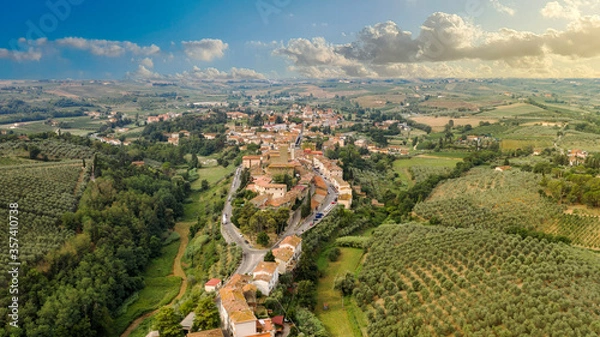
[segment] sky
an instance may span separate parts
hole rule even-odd
[[[193,0],[152,1],[144,0],[31,0],[3,2],[0,14],[0,79],[97,79],[184,80],[315,78],[432,78],[465,77],[469,78],[532,77],[551,78],[600,77],[600,1],[596,0],[418,0],[227,0],[215,1]]]

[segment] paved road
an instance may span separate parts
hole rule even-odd
[[[231,204],[235,194],[240,185],[241,181],[240,177],[243,170],[243,167],[238,167],[235,172],[233,179],[224,208],[221,221],[221,233],[227,243],[234,243],[242,248],[243,253],[240,265],[235,273],[244,274],[250,273],[259,262],[263,260],[264,256],[268,250],[253,249],[248,243],[246,243],[239,229],[231,222],[232,212],[233,208]]]
[[[223,210],[221,222],[221,233],[227,243],[234,243],[242,248],[243,254],[241,263],[235,273],[242,274],[251,273],[258,263],[263,260],[264,256],[268,250],[264,249],[256,249],[246,242],[238,228],[231,222],[232,212],[233,208],[231,202],[241,182],[242,167],[238,167],[235,172],[225,205]],[[330,183],[324,177],[329,189],[328,194],[321,206],[302,222],[298,216],[294,217],[278,241],[272,247],[277,247],[284,238],[293,234],[300,235],[312,228],[311,223],[313,223],[315,214],[322,211],[325,217],[333,207],[327,207],[336,199],[338,194]]]

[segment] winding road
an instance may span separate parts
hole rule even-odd
[[[243,253],[241,262],[235,273],[240,274],[246,274],[251,273],[256,266],[263,260],[264,256],[268,251],[268,249],[256,249],[246,242],[238,228],[231,222],[232,212],[233,208],[231,202],[240,185],[241,181],[240,177],[243,170],[241,166],[236,169],[235,173],[222,214],[222,219],[221,234],[227,243],[234,243],[242,248]],[[286,236],[294,235],[300,235],[312,228],[311,224],[316,213],[321,212],[326,216],[333,207],[326,207],[332,204],[337,198],[337,192],[326,178],[323,177],[328,186],[328,194],[324,201],[319,207],[317,211],[315,211],[302,222],[299,216],[295,216],[288,225],[285,231],[280,235],[279,239],[271,248],[277,247]]]

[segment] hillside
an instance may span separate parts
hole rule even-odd
[[[465,228],[505,230],[512,227],[523,227],[530,230],[535,230],[550,234],[563,236],[571,240],[573,244],[589,248],[600,248],[600,222],[599,218],[565,214],[564,207],[540,194],[540,185],[541,175],[525,172],[515,169],[503,172],[499,172],[486,167],[473,169],[463,177],[449,180],[437,186],[427,200],[416,205],[413,211],[420,217],[445,226]]]
[[[370,337],[410,336],[587,336],[600,334],[600,260],[597,255],[565,245],[516,236],[469,229],[453,229],[441,227],[410,225],[384,225],[376,230],[359,278],[359,284],[354,293],[358,303],[367,311],[370,322],[368,332]]]

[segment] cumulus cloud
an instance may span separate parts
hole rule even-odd
[[[7,59],[18,62],[25,61],[39,61],[42,57],[42,53],[38,50],[31,48],[25,51],[15,50],[9,50],[4,48],[0,48],[0,59]]]
[[[203,39],[198,41],[181,41],[185,53],[190,59],[202,61],[210,61],[224,57],[224,53],[228,48],[228,44],[218,39]]]
[[[275,50],[273,54],[284,56],[292,63],[289,69],[309,77],[378,77],[413,76],[417,74],[470,74],[476,61],[491,62],[497,61],[510,68],[519,69],[528,69],[540,73],[553,66],[552,57],[564,57],[572,59],[592,58],[600,55],[600,17],[582,17],[568,25],[566,29],[561,31],[551,30],[541,34],[504,28],[494,32],[488,32],[463,20],[460,16],[446,13],[434,13],[422,24],[420,34],[415,37],[412,32],[404,31],[395,23],[390,21],[366,27],[357,34],[354,42],[347,44],[331,44],[323,38],[289,40],[286,45]],[[446,62],[471,62],[470,66],[449,66]]]
[[[141,65],[149,69],[155,68],[154,67],[154,63],[152,59],[150,58],[145,58],[140,61],[140,65]]]
[[[135,55],[153,55],[160,52],[160,48],[153,44],[149,46],[140,46],[135,43],[127,41],[116,41],[92,39],[88,39],[77,37],[67,37],[55,41],[57,46],[71,48],[79,50],[87,51],[97,56],[112,57],[116,57],[124,55],[126,53],[131,53]]]
[[[153,79],[155,80],[164,78],[164,76],[150,70],[144,66],[145,65],[140,64],[135,72],[131,72],[126,74],[126,77],[136,79],[142,79],[149,80]]]
[[[557,1],[553,1],[549,2],[541,9],[541,13],[543,17],[557,19],[555,18],[577,19],[581,17],[581,13],[580,8],[583,4],[582,1],[574,0],[565,0],[561,2]]]
[[[596,16],[587,16],[571,23],[565,31],[561,31],[551,30],[546,33],[545,38],[548,47],[552,53],[573,58],[588,58],[595,57],[600,55],[600,41],[598,38],[600,35],[600,17]]]
[[[184,71],[183,73],[174,75],[176,78],[184,80],[232,80],[255,79],[264,79],[266,78],[263,74],[259,73],[254,70],[245,68],[237,68],[235,67],[231,68],[229,72],[221,71],[215,68],[209,67],[211,68],[202,69],[194,65],[192,71]]]

